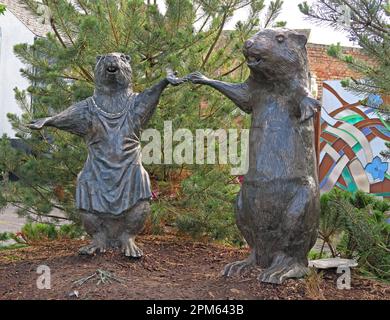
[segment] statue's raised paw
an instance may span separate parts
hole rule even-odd
[[[199,72],[192,72],[183,78],[195,84],[206,84],[209,80],[208,78],[201,73]]]
[[[38,130],[43,128],[43,127],[47,122],[49,118],[42,118],[40,119],[34,120],[25,126],[33,130]]]
[[[177,76],[177,72],[170,69],[167,69],[167,74],[166,78],[171,85],[176,86],[181,84],[188,80],[184,79],[186,78],[178,78]]]
[[[307,97],[303,98],[303,99],[300,104],[300,111],[301,115],[300,117],[300,121],[303,122],[313,117],[317,111],[318,112],[321,108],[321,105],[319,101],[313,98]]]

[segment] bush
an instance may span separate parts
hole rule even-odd
[[[318,251],[313,248],[309,251],[308,255],[308,259],[310,260],[314,260],[326,258],[331,258],[331,255],[327,253],[321,252]]]
[[[320,219],[319,236],[323,241],[323,245],[319,254],[319,258],[322,257],[325,244],[327,244],[333,256],[337,255],[336,254],[335,249],[333,243],[335,241],[335,237],[342,231],[342,212],[340,207],[334,204],[338,201],[345,200],[349,198],[349,194],[345,192],[335,188],[331,192],[323,194],[320,199],[321,213]]]
[[[350,193],[336,189],[321,196],[321,211],[320,234],[324,241],[330,245],[334,256],[338,254],[346,258],[353,258],[358,260],[361,270],[367,272],[383,279],[390,280],[390,225],[387,220],[387,212],[390,208],[390,203],[386,200],[381,200],[373,196],[360,191],[354,193]],[[340,240],[337,246],[337,252],[334,248],[333,239],[336,235],[340,235]]]
[[[28,223],[24,225],[22,229],[22,233],[26,241],[29,242],[39,241],[46,240],[52,240],[57,238],[58,234],[55,225],[51,224],[37,223]]]
[[[83,229],[80,226],[76,224],[67,224],[60,226],[60,227],[58,231],[58,237],[61,238],[67,238],[71,239],[80,238],[84,233]]]
[[[83,233],[82,229],[78,226],[74,224],[70,224],[64,225],[57,227],[53,224],[37,223],[26,223],[22,229],[22,233],[24,238],[28,243],[47,240],[51,240],[67,238],[71,239],[80,237]]]
[[[190,235],[195,238],[204,238],[235,245],[243,245],[244,241],[235,223],[234,210],[234,204],[240,185],[232,183],[232,178],[227,170],[216,170],[205,167],[200,173],[194,174],[182,182],[182,197],[179,204],[180,208],[188,208],[176,217],[176,225],[179,231]]]
[[[19,237],[19,234],[10,232],[4,232],[0,233],[0,249],[11,249],[26,246],[25,240],[23,238]],[[12,240],[16,243],[10,243],[12,244],[6,243],[10,240]]]
[[[9,232],[2,232],[4,233],[0,233],[0,241],[4,241],[11,240],[12,238],[12,234]]]

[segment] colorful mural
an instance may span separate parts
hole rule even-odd
[[[385,142],[390,142],[390,128],[377,109],[384,101],[379,97],[374,95],[367,98],[367,106],[362,106],[361,102],[365,97],[355,95],[345,90],[341,85],[340,81],[326,81],[323,85],[323,107],[321,113],[320,158],[320,184],[321,192],[330,191],[334,186],[353,192],[359,189],[379,196],[390,197],[390,165],[379,153],[386,149]]]

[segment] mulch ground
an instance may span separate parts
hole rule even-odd
[[[0,251],[0,299],[290,299],[390,299],[390,285],[363,278],[352,273],[352,290],[338,290],[335,283],[338,276],[335,271],[328,271],[320,276],[314,274],[306,279],[288,280],[282,285],[260,283],[256,278],[260,271],[255,269],[242,275],[226,279],[219,274],[226,263],[245,258],[249,252],[219,245],[194,242],[189,239],[170,236],[142,236],[137,239],[146,256],[139,260],[130,260],[115,251],[90,257],[78,256],[78,248],[87,241],[75,240],[53,241],[24,248]],[[98,269],[107,271],[121,279],[121,282],[99,283],[94,277],[80,286],[73,283],[92,274]],[[37,267],[43,264],[51,268],[51,290],[37,290]],[[78,298],[69,294],[75,290],[79,292]]]

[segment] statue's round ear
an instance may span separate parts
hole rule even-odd
[[[296,41],[301,47],[305,47],[307,43],[308,39],[307,39],[306,35],[297,33],[293,33],[289,36]]]
[[[101,55],[97,55],[96,58],[96,63],[97,63],[101,60],[103,56]]]
[[[131,57],[129,55],[125,55],[125,59],[129,62],[131,61]]]

